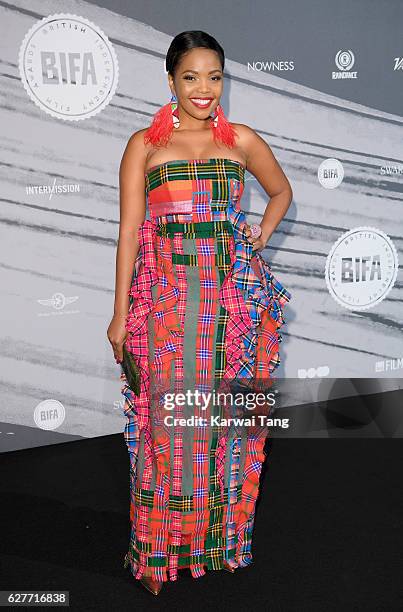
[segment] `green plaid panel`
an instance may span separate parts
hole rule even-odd
[[[135,498],[136,502],[138,505],[147,506],[151,508],[155,507],[154,506],[154,490],[148,490],[136,488],[135,493]]]
[[[204,554],[179,556],[178,563],[178,567],[187,567],[191,564],[198,564],[207,565],[211,569],[219,570],[223,568],[223,559],[219,554],[215,553],[212,555],[208,555]],[[155,557],[148,557],[147,564],[148,567],[166,567],[169,565],[166,557]],[[139,561],[139,553],[131,546],[130,554],[134,560]],[[228,550],[228,557],[234,559],[236,550],[234,547],[233,549]],[[126,567],[128,562],[126,561]]]
[[[193,499],[193,495],[184,495],[182,496],[170,494],[169,499],[169,509],[184,512],[189,512],[194,510]],[[208,508],[213,509],[222,507],[228,503],[228,488],[224,488],[223,501],[221,498],[221,490],[212,486],[208,495]],[[135,495],[137,504],[153,508],[154,494],[154,490],[147,490],[136,488]],[[240,483],[237,487],[237,501],[241,501],[242,491],[242,486]],[[211,456],[211,461],[213,460]]]
[[[200,267],[200,257],[196,254],[183,254],[172,252],[172,263],[177,264],[182,264],[190,266],[195,266]],[[215,265],[219,268],[226,266],[231,264],[231,259],[229,254],[215,254]]]
[[[195,237],[199,236],[208,237],[215,237],[220,232],[224,232],[233,233],[233,228],[230,220],[217,220],[215,221],[191,222],[168,222],[157,225],[156,234],[163,236],[173,236],[174,234],[179,232],[187,237]]]
[[[169,498],[169,509],[182,512],[188,512],[193,510],[193,496],[191,495],[184,496],[170,495]]]

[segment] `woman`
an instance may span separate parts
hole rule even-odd
[[[273,370],[279,365],[279,328],[284,322],[282,306],[292,296],[273,276],[269,265],[260,254],[292,202],[291,186],[266,142],[247,126],[228,122],[220,105],[223,88],[224,51],[216,40],[202,31],[186,31],[175,36],[165,58],[172,99],[156,113],[149,128],[133,133],[128,142],[120,166],[120,226],[117,252],[114,315],[107,331],[117,363],[123,363],[123,344],[140,371],[141,385],[139,396],[130,387],[122,366],[121,376],[127,422],[124,433],[130,459],[130,504],[131,538],[124,564],[154,595],[159,592],[164,581],[177,579],[179,569],[188,568],[195,579],[205,574],[205,568],[233,570],[251,564],[251,538],[267,429],[230,423],[236,407],[203,394],[204,404],[196,401],[197,392],[241,390],[271,387]],[[271,198],[260,224],[248,225],[240,205],[246,168],[256,177]],[[258,379],[264,387],[252,386]],[[244,406],[240,413],[250,415]]]

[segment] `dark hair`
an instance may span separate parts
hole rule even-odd
[[[192,49],[201,47],[213,50],[217,52],[221,64],[222,70],[224,70],[225,58],[223,49],[216,39],[204,31],[196,30],[184,31],[175,36],[171,43],[167,52],[165,63],[165,68],[167,72],[174,76],[175,70],[183,55]]]

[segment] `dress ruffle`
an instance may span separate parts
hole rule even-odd
[[[224,393],[231,390],[230,383],[234,378],[253,389],[260,389],[259,382],[263,383],[261,388],[266,388],[272,384],[274,370],[280,365],[279,344],[282,340],[279,329],[285,322],[282,306],[291,299],[291,295],[273,275],[270,265],[258,252],[254,252],[244,229],[246,218],[244,212],[237,207],[237,194],[235,190],[230,198],[227,213],[232,224],[234,241],[230,241],[231,268],[222,283],[219,294],[220,303],[227,311],[230,317],[227,323],[225,342],[226,366],[219,391]],[[220,436],[216,451],[217,472],[222,494],[224,485],[225,458],[230,427],[223,427],[220,432]],[[262,429],[256,435],[262,434]]]
[[[120,380],[124,383],[121,391],[127,400],[124,411],[127,415],[131,413],[136,415],[137,419],[136,426],[143,428],[148,424],[150,375],[148,361],[148,318],[154,307],[152,288],[158,281],[157,265],[155,252],[154,229],[154,224],[146,219],[139,227],[138,234],[139,248],[135,263],[131,286],[128,293],[130,305],[128,314],[126,318],[126,329],[128,333],[125,343],[127,349],[132,353],[140,371],[140,377],[141,383],[139,396],[135,396],[128,383],[122,367],[121,369]]]
[[[128,333],[125,344],[127,349],[132,353],[140,369],[141,386],[139,397],[133,393],[122,368],[120,378],[123,384],[121,391],[126,399],[124,411],[128,418],[125,428],[124,435],[131,459],[131,493],[130,514],[131,520],[135,522],[135,496],[137,469],[137,460],[141,433],[144,437],[144,453],[143,482],[151,481],[154,465],[156,469],[156,486],[163,490],[163,505],[167,507],[169,498],[169,438],[162,428],[158,433],[159,444],[155,446],[152,441],[153,417],[157,414],[151,415],[152,395],[160,393],[161,387],[154,375],[163,373],[178,349],[178,339],[182,332],[176,310],[176,304],[179,292],[174,278],[168,241],[162,244],[160,249],[156,249],[157,233],[157,224],[152,220],[147,219],[139,226],[138,233],[139,250],[135,262],[131,287],[128,293],[130,304],[129,312],[126,319],[126,329]],[[155,333],[154,337],[155,357],[153,364],[149,364],[148,320],[153,315]],[[147,566],[147,556],[145,552],[140,552],[138,561],[132,560],[136,579],[140,579],[144,574]],[[154,302],[153,287],[159,284],[157,298]],[[152,390],[151,383],[152,379],[156,381],[156,386]],[[125,565],[129,562],[126,556]]]
[[[229,313],[230,317],[226,337],[227,366],[223,378],[251,379],[256,378],[269,378],[280,363],[279,352],[279,343],[282,339],[278,331],[285,321],[282,306],[291,299],[291,295],[274,276],[268,262],[257,252],[253,252],[253,245],[249,241],[243,226],[246,222],[244,211],[235,209],[232,200],[227,212],[233,226],[234,244],[231,240],[231,256],[232,266],[222,285],[220,293],[220,302]],[[265,350],[265,359],[262,358],[262,345]],[[247,291],[246,300],[243,294]]]
[[[140,419],[139,426],[147,426],[150,388],[150,375],[154,374],[155,382],[163,381],[163,374],[179,349],[180,341],[183,332],[176,309],[179,292],[173,271],[170,240],[162,239],[161,248],[156,249],[156,241],[161,238],[156,234],[157,224],[152,220],[147,219],[139,226],[138,233],[139,250],[135,263],[131,287],[128,293],[130,304],[129,312],[126,319],[126,329],[128,333],[125,344],[127,349],[132,353],[140,369],[142,382],[139,396],[135,396],[129,386],[122,368],[120,378],[124,384],[122,392],[128,400],[127,410],[134,412]],[[154,320],[154,362],[149,364],[148,321],[150,314]],[[154,302],[153,288],[158,283],[158,296]],[[143,412],[140,408],[147,408]]]

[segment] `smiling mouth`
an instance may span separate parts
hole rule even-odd
[[[213,100],[212,98],[191,98],[192,103],[199,108],[206,108],[211,105],[211,104]]]

